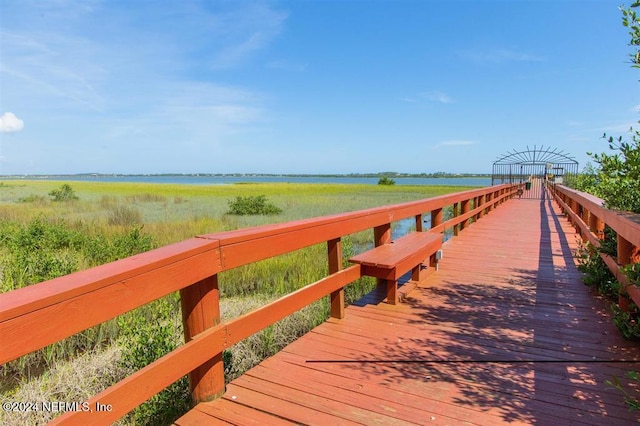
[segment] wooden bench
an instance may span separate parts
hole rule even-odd
[[[420,273],[423,263],[428,262],[427,266],[436,266],[435,253],[442,248],[442,235],[438,233],[413,232],[390,243],[381,245],[373,249],[350,258],[349,261],[361,265],[362,275],[372,276],[386,281],[387,291],[387,303],[395,305],[398,301],[398,280],[411,269],[414,284],[420,280]]]

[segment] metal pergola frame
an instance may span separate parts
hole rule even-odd
[[[533,190],[526,193],[526,198],[537,198],[542,195],[542,182],[563,183],[569,175],[577,175],[579,164],[574,158],[564,151],[554,148],[534,145],[534,147],[521,151],[512,150],[501,156],[493,163],[492,172],[492,185],[508,183],[528,183],[527,188]]]

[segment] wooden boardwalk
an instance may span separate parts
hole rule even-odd
[[[573,229],[549,200],[512,200],[446,243],[439,271],[426,279],[403,303],[393,306],[382,303],[375,293],[348,307],[344,320],[329,320],[228,385],[223,399],[200,404],[175,423],[180,425],[221,423],[242,424],[379,424],[476,425],[519,424],[564,425],[572,424],[617,425],[637,423],[637,415],[628,411],[621,394],[604,383],[615,376],[622,377],[626,371],[640,368],[640,364],[618,362],[640,359],[639,345],[624,341],[611,321],[609,303],[596,297],[582,282],[571,255],[578,244]]]

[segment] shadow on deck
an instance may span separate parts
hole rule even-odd
[[[574,231],[548,198],[541,200],[514,200],[463,231],[460,236],[445,243],[440,270],[423,281],[404,303],[395,306],[379,303],[380,297],[372,294],[347,308],[344,320],[331,319],[228,385],[224,398],[208,403],[203,403],[175,423],[182,425],[204,422],[243,424],[301,423],[306,424],[559,424],[630,424],[638,421],[635,414],[628,411],[621,394],[604,383],[639,367],[640,352],[637,344],[624,341],[610,319],[608,303],[592,293],[582,282],[572,255],[578,245]]]

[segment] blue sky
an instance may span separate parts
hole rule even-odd
[[[257,173],[469,172],[490,173],[492,162],[508,151],[543,145],[570,153],[584,166],[588,151],[605,151],[602,134],[623,135],[637,123],[640,110],[639,71],[630,67],[627,30],[620,23],[619,0],[586,1],[345,1],[175,1],[25,0],[0,2],[0,174],[109,173]]]

